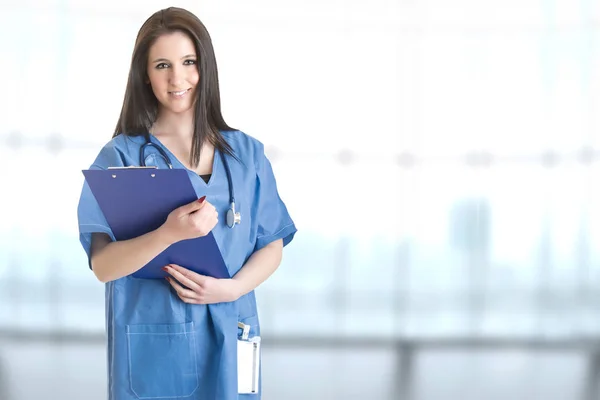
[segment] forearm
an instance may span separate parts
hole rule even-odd
[[[245,295],[257,287],[273,274],[280,264],[282,259],[283,242],[281,239],[273,242],[252,254],[248,260],[233,278],[237,283],[240,296]]]
[[[112,242],[108,237],[93,236],[92,245],[91,266],[93,271],[98,279],[103,282],[109,282],[131,274],[140,269],[172,244],[159,228],[159,229],[129,240]]]

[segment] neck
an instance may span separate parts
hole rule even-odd
[[[193,108],[184,113],[178,114],[163,110],[160,110],[157,118],[152,127],[151,132],[154,136],[170,137],[189,138],[193,137],[194,132],[193,113]]]

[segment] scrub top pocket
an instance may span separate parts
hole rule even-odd
[[[196,343],[193,322],[179,324],[127,325],[127,332],[129,367],[130,386],[133,393],[140,399],[148,399],[186,397],[190,396],[199,386],[199,381],[197,368]]]

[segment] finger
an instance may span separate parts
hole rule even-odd
[[[207,203],[205,207],[204,207],[199,211],[193,215],[197,222],[204,221],[211,223],[218,221],[219,214],[215,207],[211,203]]]
[[[215,208],[211,203],[205,202],[205,205],[199,210],[189,215],[190,220],[198,227],[205,227],[207,223],[212,223],[215,219],[218,214]]]
[[[205,202],[206,196],[203,196],[197,200],[185,205],[180,207],[180,215],[186,215],[194,212],[199,210],[200,209],[206,204],[209,202]]]
[[[212,304],[203,299],[196,298],[192,298],[180,296],[177,296],[184,302],[190,304],[204,305],[208,304]]]
[[[179,296],[178,296],[182,301],[188,304],[202,304],[202,302],[201,301],[196,299]]]
[[[167,272],[184,285],[191,289],[195,290],[204,284],[206,277],[175,264],[169,264],[166,268],[165,266]]]
[[[196,215],[204,216],[211,215],[216,212],[216,209],[214,205],[209,202],[205,201],[204,204],[204,206],[202,208]]]
[[[193,290],[187,289],[183,287],[175,281],[175,279],[167,277],[167,280],[177,293],[180,298],[186,298],[194,300],[199,300],[200,296],[195,292]]]

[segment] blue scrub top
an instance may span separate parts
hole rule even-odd
[[[106,323],[108,339],[108,391],[110,400],[150,399],[231,400],[241,398],[260,399],[260,395],[237,395],[237,342],[240,332],[237,327],[238,320],[251,326],[250,337],[261,334],[254,290],[234,302],[205,305],[192,305],[182,302],[166,281],[138,279],[128,276],[106,284]],[[225,225],[226,213],[229,208],[229,188],[221,152],[215,151],[212,174],[208,183],[191,170],[187,171],[198,198],[204,196],[215,206],[219,214],[219,221],[213,232],[231,276],[235,275],[253,253],[275,240],[282,239],[284,246],[291,242],[296,232],[296,227],[278,193],[274,174],[261,142],[240,131],[222,131],[223,135],[232,148],[239,160],[228,157],[235,192],[236,210],[241,212],[242,222],[231,229]],[[110,167],[139,166],[140,149],[146,138],[118,135],[103,147],[90,169],[106,169]],[[78,209],[80,241],[89,258],[92,232],[103,232],[115,239],[88,185],[84,182]],[[146,147],[145,165],[167,168],[166,162],[154,147]],[[174,168],[186,168],[156,137],[150,135],[150,139],[167,153]]]

